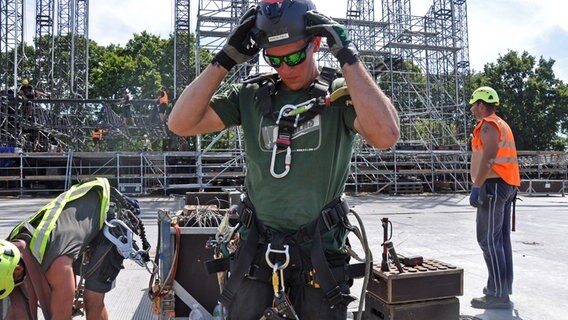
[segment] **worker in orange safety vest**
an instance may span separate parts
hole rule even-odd
[[[95,152],[99,152],[100,150],[100,142],[103,138],[103,134],[104,130],[99,128],[95,128],[91,133],[91,137],[93,141],[94,145],[94,150]]]
[[[483,297],[471,299],[471,307],[485,309],[509,309],[511,304],[508,296],[512,293],[513,273],[512,248],[510,235],[511,231],[511,212],[516,198],[517,188],[520,184],[520,178],[517,154],[514,137],[510,127],[505,121],[495,114],[496,109],[499,105],[499,98],[497,93],[493,88],[484,86],[479,88],[474,91],[469,102],[471,111],[475,119],[479,121],[473,131],[471,167],[471,177],[473,184],[469,199],[470,205],[477,208],[477,241],[483,252],[488,271],[488,278]]]

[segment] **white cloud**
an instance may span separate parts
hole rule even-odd
[[[132,38],[133,34],[138,34],[144,31],[164,37],[168,37],[172,31],[173,17],[172,1],[138,0],[116,1],[118,0],[98,0],[90,3],[90,38],[102,45],[107,45],[111,43],[119,44],[123,44],[128,40]]]

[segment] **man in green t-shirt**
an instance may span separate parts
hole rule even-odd
[[[245,13],[221,50],[206,69],[184,91],[175,104],[168,124],[171,131],[181,136],[187,136],[220,131],[228,127],[240,125],[244,133],[247,164],[245,183],[247,198],[240,216],[246,231],[232,260],[231,275],[220,300],[228,308],[229,319],[259,319],[268,306],[291,304],[300,319],[345,319],[349,292],[348,277],[333,272],[336,267],[341,268],[349,261],[344,249],[346,229],[344,203],[340,199],[348,173],[355,136],[359,132],[372,147],[385,148],[393,146],[399,138],[399,121],[396,109],[371,77],[361,62],[344,26],[317,12],[311,0],[264,0]],[[214,95],[223,79],[234,66],[254,58],[261,50],[266,62],[276,70],[277,76],[257,78],[230,86],[224,93]],[[319,70],[315,56],[321,45],[322,37],[326,38],[330,52],[338,59],[344,78],[329,77],[329,72]],[[274,269],[284,269],[275,273],[285,285],[285,289],[270,282]],[[339,93],[325,99],[321,92],[322,82],[326,91]],[[330,212],[337,214],[342,223],[330,223]],[[278,256],[290,257],[289,265],[279,260]],[[289,301],[281,300],[284,294]]]

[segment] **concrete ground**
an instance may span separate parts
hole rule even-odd
[[[565,241],[565,233],[568,228],[568,198],[557,195],[538,197],[521,196],[521,200],[517,204],[516,232],[512,234],[515,272],[514,293],[511,297],[514,306],[512,310],[479,310],[470,307],[470,299],[482,295],[482,289],[486,282],[487,273],[481,252],[475,240],[475,214],[465,194],[395,196],[373,195],[348,196],[349,203],[362,217],[375,261],[380,262],[382,237],[381,218],[388,217],[393,225],[392,239],[399,254],[406,255],[420,255],[427,259],[434,259],[449,263],[464,269],[464,295],[459,297],[461,319],[500,320],[557,320],[568,319],[568,283],[563,274],[568,263],[568,247]],[[111,319],[152,319],[151,305],[147,296],[149,273],[134,263],[127,261],[117,280],[116,288],[108,294],[106,300]],[[21,219],[30,215],[50,200],[45,198],[7,198],[0,198],[0,237],[6,237],[13,226]],[[145,223],[149,240],[155,247],[157,238],[156,214],[159,208],[177,210],[181,206],[177,197],[140,198],[143,219]],[[359,280],[353,288],[353,294],[359,295],[361,284]]]

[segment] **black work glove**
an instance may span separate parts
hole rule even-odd
[[[222,66],[227,70],[229,70],[237,64],[243,63],[253,58],[260,50],[257,45],[252,42],[251,31],[255,24],[257,9],[256,7],[251,7],[241,18],[239,24],[228,37],[224,46],[215,56],[212,61],[213,64],[217,63]]]
[[[357,48],[355,46],[351,41],[347,29],[342,25],[330,18],[314,10],[311,10],[306,12],[307,23],[306,32],[313,36],[321,36],[326,37],[328,46],[331,52],[338,60],[342,66],[346,63],[350,65],[358,61],[359,61]]]

